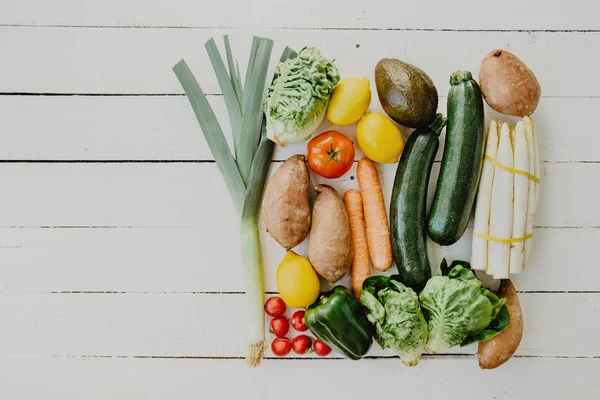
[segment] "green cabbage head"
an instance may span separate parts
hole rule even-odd
[[[390,348],[394,350],[405,365],[412,366],[417,365],[425,346],[428,335],[428,327],[420,306],[417,294],[410,288],[395,280],[385,276],[371,276],[364,281],[360,301],[369,311],[367,317],[376,327],[375,339],[383,349]]]
[[[505,304],[505,299],[500,299],[493,293],[484,287],[481,281],[475,276],[468,263],[460,261],[454,262],[449,268],[444,260],[438,272],[427,283],[420,295],[420,299],[424,314],[428,322],[429,336],[426,346],[426,350],[431,353],[435,353],[444,348],[452,347],[457,345],[464,346],[475,342],[486,341],[495,336],[507,326],[510,318]]]
[[[317,48],[307,47],[300,51],[297,57],[277,64],[274,81],[268,90],[265,106],[265,110],[267,125],[267,135],[269,139],[282,146],[308,139],[321,123],[325,115],[331,92],[340,79],[339,72],[333,62],[323,57]]]

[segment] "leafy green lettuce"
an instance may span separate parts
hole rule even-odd
[[[449,267],[444,259],[436,275],[429,280],[420,295],[421,304],[425,317],[428,322],[429,336],[426,346],[426,350],[431,353],[435,353],[444,348],[458,345],[463,346],[476,342],[488,340],[495,336],[508,325],[510,318],[505,304],[505,299],[500,299],[493,293],[484,287],[481,281],[475,275],[467,262],[456,261]]]
[[[340,79],[339,72],[333,62],[323,57],[317,48],[307,47],[300,51],[297,57],[280,63],[276,67],[275,79],[269,88],[265,105],[268,138],[281,146],[308,139],[321,123],[325,115],[331,92]]]
[[[366,315],[376,328],[375,339],[382,348],[392,348],[398,355],[404,364],[411,366],[416,365],[420,359],[428,336],[427,324],[422,313],[417,294],[410,288],[395,280],[385,276],[372,276],[364,281],[360,301],[370,312]]]

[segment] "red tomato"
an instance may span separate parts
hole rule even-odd
[[[322,357],[326,356],[331,353],[331,348],[326,344],[319,339],[316,339],[313,346],[314,350],[314,351],[317,355]]]
[[[284,301],[279,297],[271,297],[266,301],[265,306],[265,311],[269,316],[276,317],[283,315],[286,309],[286,305]]]
[[[271,349],[274,355],[281,357],[283,357],[289,354],[291,350],[292,346],[291,341],[287,338],[277,338],[272,342],[271,347]]]
[[[306,331],[308,328],[304,321],[305,311],[301,310],[300,311],[296,311],[292,316],[291,321],[291,323],[295,330],[302,332]]]
[[[299,335],[301,336],[298,336],[292,340],[292,348],[295,353],[300,355],[306,353],[311,347],[312,341],[308,336],[304,335]]]
[[[346,173],[352,166],[354,160],[355,152],[353,142],[344,135],[334,130],[330,130],[322,133],[309,141],[307,150],[308,156],[308,164],[315,173],[329,179],[339,177]]]
[[[286,335],[288,333],[289,329],[289,324],[288,320],[284,317],[280,316],[271,320],[270,326],[270,330],[274,335],[278,337],[282,337]]]

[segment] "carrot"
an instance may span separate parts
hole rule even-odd
[[[372,264],[375,269],[382,271],[389,269],[392,263],[392,253],[390,233],[385,204],[384,202],[382,188],[379,179],[378,173],[373,162],[369,158],[364,158],[358,162],[357,173],[358,182],[363,201],[363,206],[365,218],[368,246]]]
[[[353,251],[352,272],[351,272],[353,292],[357,298],[360,298],[362,285],[363,281],[370,276],[370,264],[368,247],[365,233],[365,229],[363,209],[362,198],[359,192],[355,190],[348,190],[343,197],[344,202],[349,218]]]

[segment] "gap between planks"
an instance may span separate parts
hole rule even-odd
[[[0,225],[0,229],[193,229],[206,228],[206,226],[181,226],[173,225],[175,226],[153,225],[43,225],[39,226],[29,225],[14,225],[4,226]],[[553,230],[566,229],[600,229],[600,226],[538,226],[534,225],[533,229],[549,229]],[[472,223],[466,228],[473,228]],[[0,246],[1,249],[4,246]]]
[[[27,163],[40,164],[124,164],[130,163],[151,164],[211,164],[216,163],[215,160],[203,159],[106,159],[20,159],[0,159],[0,163],[9,164],[23,164]],[[546,160],[539,162],[543,164],[595,164],[600,163],[600,160]],[[270,162],[277,163],[282,163],[286,161],[282,159],[274,159]],[[435,160],[434,164],[440,163],[442,160]],[[356,163],[361,160],[353,160]],[[354,179],[352,176],[350,179]]]
[[[71,97],[75,96],[88,97],[184,97],[185,93],[97,93],[55,92],[0,92],[0,96],[46,97]],[[540,99],[593,99],[600,98],[600,95],[566,96],[549,96],[543,95]],[[205,93],[206,96],[211,97],[222,97],[222,93]],[[447,95],[442,94],[437,96],[441,99],[447,98]]]
[[[245,295],[246,291],[122,291],[100,290],[63,290],[61,291],[37,291],[13,292],[9,291],[1,292],[0,295],[5,294],[17,294],[21,295],[38,294],[103,294],[126,295],[209,295]],[[522,291],[518,290],[517,293],[522,294],[600,294],[600,290],[526,290]],[[270,291],[266,291],[265,295],[278,295],[278,292]]]
[[[446,28],[404,28],[382,27],[296,27],[276,26],[263,28],[269,30],[321,31],[393,31],[416,32],[461,32],[484,33],[525,33],[529,34],[538,33],[587,33],[592,34],[600,32],[600,29],[468,29]],[[250,28],[244,26],[234,27],[227,26],[193,25],[103,25],[59,24],[0,24],[0,27],[41,28],[79,28],[102,29],[182,29],[205,30],[209,29],[234,30],[246,30]]]
[[[183,355],[51,355],[50,358],[71,358],[82,359],[91,358],[124,359],[170,359],[203,360],[245,360],[245,357],[239,356],[205,356]],[[262,358],[267,360],[290,361],[288,360],[300,361],[304,360],[339,361],[346,361],[346,359],[340,356],[322,357],[298,357],[294,356],[286,357],[266,356]],[[513,355],[512,358],[547,359],[600,359],[600,356],[572,356],[550,355],[546,356],[536,355]],[[452,359],[461,358],[472,359],[476,358],[476,354],[445,353],[443,354],[423,354],[421,358],[428,359]],[[390,359],[399,358],[395,355],[389,355],[385,356],[366,356],[362,359],[378,360],[376,359]],[[33,356],[28,358],[39,358],[39,356]],[[14,358],[12,356],[5,358]]]

